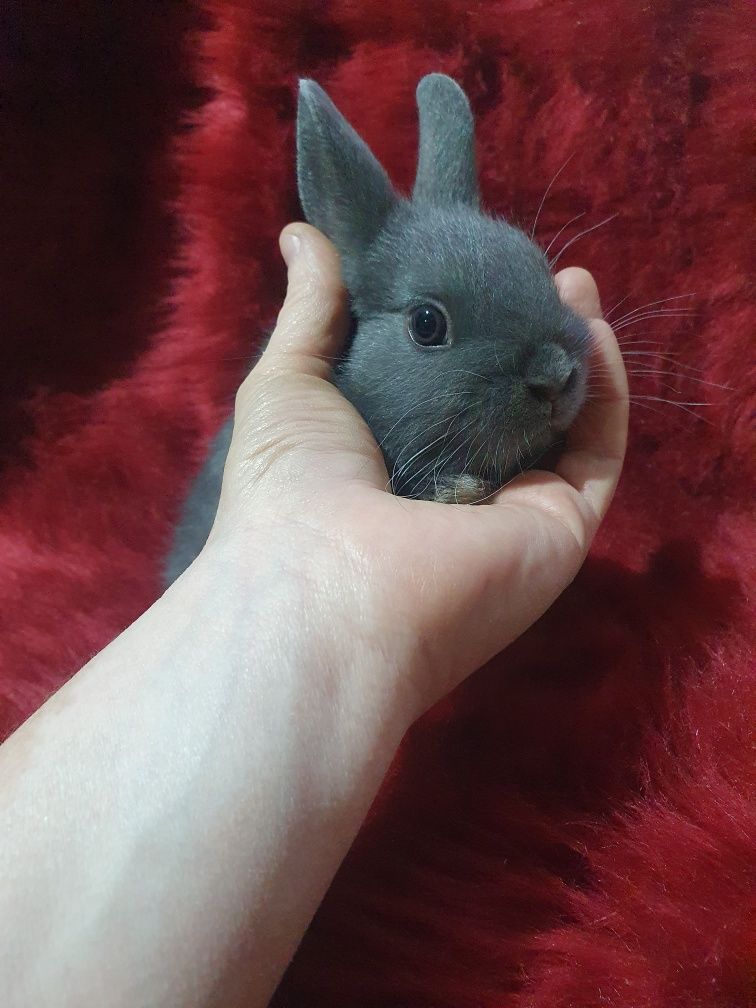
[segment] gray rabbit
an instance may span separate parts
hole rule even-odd
[[[297,121],[297,174],[300,199],[306,218],[337,246],[356,324],[349,348],[334,370],[334,382],[365,418],[383,452],[394,492],[400,496],[454,503],[479,502],[519,472],[543,460],[558,443],[584,403],[590,338],[585,321],[561,303],[545,256],[523,231],[481,212],[476,175],[473,120],[465,93],[450,77],[432,73],[421,80],[417,90],[420,131],[418,166],[411,200],[398,195],[373,154],[315,81],[300,81]],[[188,566],[203,546],[214,520],[232,424],[230,420],[219,434],[185,504],[166,566],[168,584]]]

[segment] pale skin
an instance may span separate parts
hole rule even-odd
[[[596,284],[584,270],[567,269],[557,276],[562,297],[591,321],[602,378],[601,398],[588,403],[555,474],[534,472],[518,478],[483,507],[400,500],[385,491],[387,475],[375,442],[360,418],[329,382],[329,363],[345,336],[345,304],[335,249],[315,230],[299,222],[284,229],[280,244],[289,269],[288,293],[270,344],[237,395],[235,429],[216,526],[198,560],[143,616],[89,663],[0,748],[0,865],[0,990],[7,1005],[192,1008],[265,1006],[360,825],[406,728],[430,705],[529,627],[574,578],[610,502],[625,453],[628,390],[617,342],[601,314]]]

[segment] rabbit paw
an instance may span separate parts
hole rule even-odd
[[[433,498],[436,502],[463,504],[475,504],[487,497],[493,492],[493,488],[483,480],[467,474],[462,474],[455,477],[445,477],[438,482]]]

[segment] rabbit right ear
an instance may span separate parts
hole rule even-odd
[[[397,199],[386,173],[365,143],[336,108],[324,91],[313,80],[300,80],[297,117],[297,175],[300,200],[307,220],[333,241],[342,255],[353,256],[361,254],[374,238]]]
[[[420,129],[418,165],[412,201],[443,206],[458,203],[478,210],[479,202],[474,143],[474,122],[468,99],[460,86],[448,76],[438,73],[430,73],[421,80],[416,91]]]

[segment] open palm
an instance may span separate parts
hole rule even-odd
[[[296,568],[324,594],[345,635],[358,634],[383,650],[390,639],[414,676],[420,707],[426,706],[519,635],[544,612],[577,573],[614,492],[624,456],[627,424],[627,387],[620,352],[610,327],[602,321],[597,289],[588,272],[567,268],[556,277],[562,298],[591,322],[597,371],[602,374],[601,397],[590,399],[574,426],[556,472],[531,471],[511,481],[484,507],[408,500],[391,495],[381,453],[365,423],[328,379],[346,332],[345,301],[336,250],[318,231],[302,223],[284,230],[281,247],[289,266],[289,290],[270,343],[238,394],[234,432],[214,536],[232,529],[242,550],[260,540],[277,542],[283,564]]]

